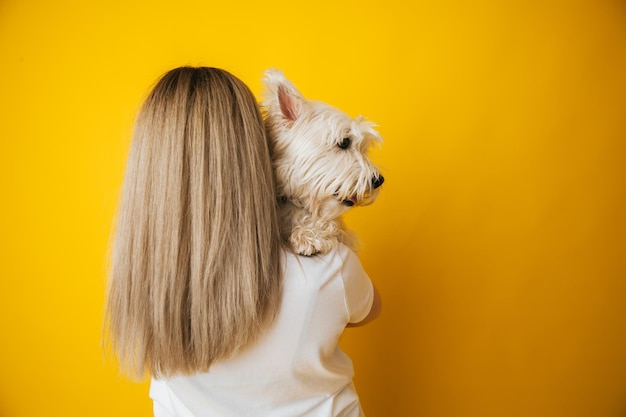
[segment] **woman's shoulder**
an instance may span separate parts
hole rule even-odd
[[[340,243],[324,254],[319,254],[311,256],[305,256],[296,254],[288,249],[284,249],[284,253],[283,270],[287,276],[301,275],[307,277],[321,277],[332,278],[333,276],[340,277],[346,274],[350,274],[357,270],[361,270],[361,263],[357,255],[346,245]]]
[[[336,258],[340,258],[341,260],[345,260],[349,258],[358,258],[356,254],[353,250],[343,243],[340,242],[331,248],[331,250],[323,254],[317,254],[310,256],[300,255],[295,253],[288,247],[283,248],[284,256],[300,262],[311,263],[327,263]]]

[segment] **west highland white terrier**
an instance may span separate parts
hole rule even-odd
[[[355,235],[347,229],[341,216],[352,207],[372,204],[377,197],[384,178],[367,156],[368,149],[382,141],[373,124],[360,116],[355,119],[324,103],[306,99],[279,70],[267,70],[264,79],[267,89],[263,106],[267,129],[270,139],[274,169],[277,183],[277,192],[282,238],[289,242],[296,253],[308,256],[327,253],[340,241],[355,250],[357,242]]]

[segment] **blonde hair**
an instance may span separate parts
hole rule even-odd
[[[267,140],[257,102],[248,87],[236,77],[221,69],[181,67],[166,73],[149,94],[137,117],[120,202],[117,228],[114,235],[107,305],[108,338],[125,371],[139,378],[148,372],[157,377],[207,371],[212,362],[229,357],[252,341],[266,322],[275,316],[280,294],[280,242],[273,177]]]

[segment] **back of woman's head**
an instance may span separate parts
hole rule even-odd
[[[277,307],[280,289],[279,239],[270,156],[261,116],[254,95],[239,79],[221,69],[181,67],[164,75],[149,94],[137,118],[123,187],[114,239],[107,313],[110,340],[125,369],[139,376],[148,371],[157,376],[206,371],[213,361],[226,358],[251,341],[257,335],[265,320],[272,318]]]

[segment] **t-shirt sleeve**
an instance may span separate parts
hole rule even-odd
[[[344,297],[350,323],[357,323],[363,320],[367,316],[371,309],[373,302],[374,291],[372,283],[362,266],[360,261],[355,253],[347,247],[341,253],[343,260],[342,277],[344,285],[345,293]]]

